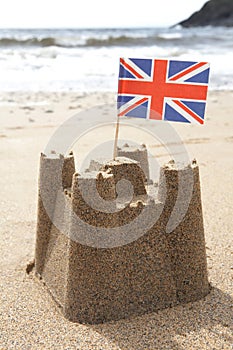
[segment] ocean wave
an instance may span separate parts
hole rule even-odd
[[[56,39],[52,37],[38,38],[35,37],[26,39],[19,39],[11,37],[13,38],[4,37],[6,38],[0,38],[0,47],[18,47],[22,46],[43,47],[56,46]]]
[[[47,47],[54,46],[67,48],[90,47],[97,47],[124,46],[146,46],[153,45],[160,42],[167,42],[176,41],[182,38],[180,34],[162,34],[164,35],[142,36],[125,35],[113,36],[92,36],[84,38],[80,37],[49,37],[37,38],[39,37],[25,38],[27,39],[22,38],[6,37],[0,38],[0,48],[21,47]]]
[[[94,38],[88,38],[86,41],[85,46],[122,46],[127,45],[138,46],[147,44],[151,43],[151,38],[147,37],[135,37],[124,35],[120,35],[122,36],[110,36],[106,38],[98,38],[92,37]]]

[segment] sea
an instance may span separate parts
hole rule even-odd
[[[119,57],[144,58],[158,58],[193,61],[205,61],[210,62],[210,90],[233,90],[233,28],[214,27],[186,28],[177,26],[170,28],[126,28],[70,29],[0,29],[0,91],[74,91],[83,92],[104,91],[117,92],[119,61]]]

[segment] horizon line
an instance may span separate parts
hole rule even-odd
[[[13,26],[5,27],[7,26],[1,27],[0,25],[0,30],[29,30],[44,29],[48,30],[53,29],[69,29],[67,30],[74,29],[87,29],[85,30],[94,29],[141,29],[145,29],[162,28],[166,28],[168,29],[174,27],[179,26],[179,24],[172,24],[170,25],[146,25],[140,26],[142,25],[134,26],[136,25],[128,26],[102,26],[104,27],[98,26],[71,26],[58,26],[50,27],[44,26],[39,27],[35,26],[36,27],[26,26],[25,27],[21,26],[19,27]]]

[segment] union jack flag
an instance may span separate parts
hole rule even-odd
[[[205,62],[195,62],[171,60],[154,59],[120,58],[119,82],[118,87],[118,97],[117,101],[118,107],[118,116],[134,117],[158,120],[174,121],[203,124],[204,120],[209,74],[209,63]]]

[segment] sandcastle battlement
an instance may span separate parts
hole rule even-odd
[[[177,304],[197,300],[208,294],[210,288],[208,281],[198,164],[194,161],[186,167],[178,166],[171,162],[161,168],[159,185],[148,184],[149,169],[146,149],[143,145],[141,149],[127,148],[127,155],[122,149],[121,156],[112,161],[102,164],[96,162],[83,174],[76,173],[73,153],[66,157],[54,154],[47,156],[41,154],[40,165],[37,233],[35,259],[35,273],[45,284],[62,311],[65,317],[73,321],[85,323],[97,323],[124,318],[173,306]],[[192,190],[185,213],[178,225],[174,225],[174,221],[178,218],[189,193],[190,185]],[[135,231],[142,231],[141,235],[129,242],[129,238]],[[145,208],[149,210],[147,216],[140,216]],[[131,195],[130,200],[125,202],[124,194]],[[178,196],[181,204],[176,209]],[[147,228],[147,219],[153,223]],[[140,218],[135,227],[134,220]],[[173,214],[175,219],[170,223]],[[174,215],[174,207],[177,211]]]

